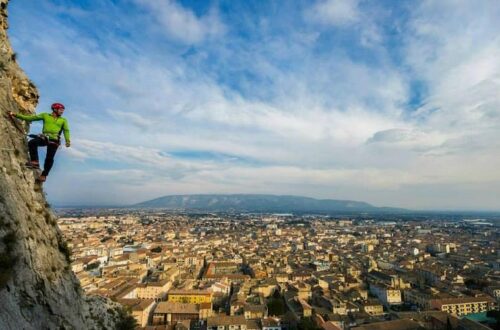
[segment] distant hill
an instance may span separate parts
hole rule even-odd
[[[165,196],[133,205],[134,208],[153,208],[176,209],[221,212],[233,211],[244,212],[290,212],[307,213],[315,212],[319,213],[340,212],[403,212],[407,210],[402,209],[381,207],[376,207],[364,202],[344,200],[318,199],[298,196],[249,194],[233,194],[229,195],[209,194],[204,194],[200,195],[177,195]]]

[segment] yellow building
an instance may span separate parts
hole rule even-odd
[[[214,314],[214,312],[212,308],[212,304],[210,303],[203,303],[199,305],[199,319],[205,320],[209,317],[213,316]]]
[[[256,286],[251,289],[252,293],[258,293],[262,294],[265,298],[267,298],[274,294],[274,293],[278,288],[279,287],[275,284],[271,284],[273,283],[267,284],[263,283]]]
[[[494,302],[493,298],[489,297],[461,297],[459,298],[451,298],[439,299],[431,300],[430,304],[432,308],[436,309],[452,314],[459,316],[470,314],[486,312],[494,308]]]
[[[167,280],[162,280],[164,281],[139,284],[136,289],[136,294],[137,298],[142,299],[162,299],[170,288],[171,286],[171,282]]]
[[[363,310],[367,313],[371,315],[377,316],[378,315],[383,315],[384,311],[383,310],[383,306],[381,303],[374,301],[369,301],[364,303],[363,304]]]
[[[168,301],[174,302],[187,303],[195,304],[210,303],[212,300],[212,291],[196,290],[170,290],[168,293]]]
[[[309,284],[302,282],[297,282],[299,283],[290,284],[289,287],[291,290],[297,292],[298,297],[301,299],[308,301],[312,296],[311,286]]]

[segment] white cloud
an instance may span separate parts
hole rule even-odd
[[[107,142],[87,140],[80,139],[74,147],[78,153],[88,159],[93,159],[107,162],[115,166],[121,167],[126,166],[131,166],[142,169],[149,169],[151,174],[161,175],[176,178],[182,177],[185,173],[207,169],[214,165],[199,163],[190,163],[176,160],[157,149],[142,147],[136,147]]]
[[[154,125],[155,124],[154,120],[151,119],[144,116],[140,114],[142,112],[134,113],[115,110],[108,110],[107,113],[109,114],[115,119],[135,125],[138,127],[142,129],[146,129]]]
[[[500,7],[496,1],[485,1],[480,4],[470,1],[462,1],[459,5],[452,1],[425,1],[413,11],[409,24],[412,33],[406,36],[406,59],[416,76],[427,85],[427,93],[424,105],[413,114],[415,125],[433,136],[447,137],[440,146],[430,152],[437,155],[453,153],[465,161],[473,154],[475,158],[500,157],[496,142],[500,137],[500,95],[498,91],[500,87],[500,65],[498,59],[500,52],[500,39],[495,31],[500,30],[500,24],[497,18],[500,13]],[[463,176],[473,181],[481,169],[474,171],[463,172]],[[476,153],[481,149],[481,154]]]
[[[319,0],[307,11],[306,17],[320,23],[335,26],[343,26],[351,24],[358,21],[361,17],[358,6],[359,0]]]
[[[220,20],[215,10],[211,10],[207,15],[198,18],[193,12],[185,8],[174,0],[166,0],[162,1],[152,0],[133,0],[138,4],[148,9],[152,15],[168,35],[178,40],[188,43],[198,43],[208,38],[216,37],[222,35],[226,29]]]
[[[407,148],[411,148],[416,150],[425,151],[440,146],[450,138],[436,131],[430,132],[426,132],[415,129],[408,129],[394,128],[392,129],[376,132],[366,143],[372,143],[381,144],[385,146]]]

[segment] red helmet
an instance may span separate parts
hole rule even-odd
[[[55,103],[51,105],[51,109],[54,110],[65,109],[64,105],[60,103]]]

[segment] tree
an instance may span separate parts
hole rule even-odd
[[[123,308],[119,310],[119,316],[118,314],[119,319],[118,323],[116,325],[116,330],[135,330],[138,325],[138,324],[136,320],[131,314],[130,310],[125,308]]]
[[[285,305],[282,299],[280,298],[272,298],[267,304],[269,315],[278,316],[285,314],[286,308],[285,310]]]
[[[487,317],[495,318],[496,322],[494,329],[496,330],[500,330],[500,311],[496,310],[491,310],[487,312]]]
[[[311,317],[302,317],[298,325],[298,329],[301,330],[320,330],[320,329],[315,323],[312,319]]]
[[[453,330],[453,328],[451,324],[450,318],[448,317],[447,316],[447,321],[446,330]]]
[[[161,246],[158,246],[153,248],[152,247],[151,252],[156,253],[160,253],[162,250]]]
[[[478,290],[482,290],[489,285],[488,281],[487,281],[483,279],[469,278],[465,280],[464,283],[468,289]]]
[[[87,265],[86,269],[87,271],[90,270],[94,269],[99,267],[100,263],[100,261],[98,260],[95,262]]]

